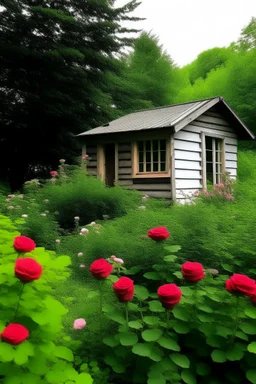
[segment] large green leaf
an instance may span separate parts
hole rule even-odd
[[[153,280],[161,280],[161,276],[156,272],[148,272],[143,275],[146,279]]]
[[[245,314],[249,317],[253,319],[256,319],[256,308],[254,307],[250,307],[245,309]]]
[[[116,311],[112,312],[107,312],[106,315],[108,318],[114,321],[115,321],[120,324],[125,325],[126,323],[126,321],[124,317],[120,312]]]
[[[170,357],[173,362],[178,366],[182,368],[184,368],[188,369],[190,366],[190,362],[187,356],[180,354],[175,353],[171,354],[170,353]]]
[[[251,335],[255,335],[256,333],[256,324],[254,323],[245,323],[243,324],[242,324],[238,327],[245,333]]]
[[[135,296],[136,296],[138,300],[142,301],[146,300],[149,296],[149,292],[146,287],[135,285]]]
[[[159,320],[157,317],[151,316],[144,316],[143,320],[145,324],[152,326],[156,326],[158,324]]]
[[[175,351],[179,352],[180,351],[180,347],[176,341],[166,336],[162,336],[161,338],[157,340],[157,342],[160,346],[169,350]]]
[[[84,372],[80,374],[79,375],[76,379],[75,383],[78,384],[93,384],[93,380],[89,373]]]
[[[179,321],[179,323],[177,320],[177,322],[173,324],[173,328],[177,333],[182,334],[187,334],[190,330],[188,323],[183,323]]]
[[[21,349],[17,349],[14,354],[14,362],[18,365],[25,365],[23,364],[27,363],[28,359],[28,355],[24,353],[23,352]]]
[[[238,361],[242,359],[244,355],[244,353],[243,346],[240,344],[235,344],[233,347],[227,350],[226,351],[225,353],[228,360],[233,361]]]
[[[149,303],[149,307],[150,311],[155,312],[165,312],[165,310],[162,306],[162,305],[159,301],[153,300],[155,301],[150,301]]]
[[[246,377],[251,383],[256,384],[256,369],[249,369],[246,373]]]
[[[196,378],[191,371],[186,369],[181,372],[181,377],[183,381],[187,384],[197,384],[197,382]]]
[[[151,348],[149,344],[145,343],[137,343],[137,344],[133,346],[132,351],[134,354],[145,357],[149,357],[151,352]]]
[[[117,346],[118,344],[119,346],[119,341],[117,337],[112,335],[110,336],[108,336],[103,339],[104,344],[108,345],[109,347],[113,347],[112,348]]]
[[[181,248],[181,246],[177,245],[172,245],[170,246],[165,246],[164,249],[169,252],[174,253],[178,252]]]
[[[106,363],[107,364],[111,366],[114,372],[119,373],[119,374],[125,372],[125,366],[114,354],[110,354],[106,356],[104,360]]]
[[[212,368],[208,365],[204,363],[199,362],[199,363],[196,364],[196,373],[201,376],[206,376],[210,373],[211,369]]]
[[[55,351],[55,356],[68,361],[72,362],[74,359],[74,357],[72,351],[68,348],[64,346],[56,346]]]
[[[185,308],[179,307],[175,307],[177,308],[174,308],[172,312],[175,318],[185,321],[188,321],[191,315]]]
[[[21,376],[17,375],[13,375],[13,377],[11,374],[9,375],[8,376],[4,378],[3,384],[21,384],[21,378],[22,380]]]
[[[128,327],[135,329],[139,329],[143,328],[143,323],[142,325],[141,321],[137,320],[133,321],[130,321],[128,325],[130,326]]]
[[[254,342],[250,343],[247,347],[248,351],[251,353],[252,353],[256,354],[256,342]]]
[[[4,343],[0,343],[0,360],[3,362],[9,362],[13,360],[15,351],[14,346],[13,348],[10,344]]]
[[[166,380],[162,374],[161,373],[157,373],[159,374],[151,375],[150,376],[147,381],[147,384],[166,384]]]
[[[120,341],[121,345],[126,346],[131,346],[135,345],[138,341],[138,336],[134,333],[130,332],[126,332],[124,333],[119,333]]]
[[[212,360],[217,363],[222,363],[226,361],[227,359],[225,353],[223,351],[215,349],[211,354]]]
[[[163,331],[157,328],[156,329],[152,329],[143,331],[142,333],[142,337],[145,341],[150,342],[158,340],[161,336],[163,332]]]

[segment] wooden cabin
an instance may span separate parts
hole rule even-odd
[[[98,127],[80,134],[79,138],[83,141],[83,154],[89,154],[88,173],[101,178],[108,186],[119,185],[129,189],[135,189],[152,197],[165,198],[180,201],[199,190],[206,190],[209,183],[213,184],[220,183],[224,172],[229,172],[232,178],[236,178],[237,172],[237,148],[238,140],[251,140],[255,137],[221,97],[207,99],[134,112]]]

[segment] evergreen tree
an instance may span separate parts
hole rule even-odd
[[[131,44],[132,40],[125,33],[131,31],[121,26],[122,20],[139,20],[128,15],[140,4],[135,0],[130,1],[122,7],[114,8],[114,0],[0,0],[0,19],[0,177],[8,176],[13,189],[20,188],[25,178],[57,164],[58,159],[62,157],[69,159],[79,155],[80,149],[72,136],[97,125],[106,120],[111,113],[111,99],[105,91],[105,73],[118,71],[118,67],[116,58],[124,46]]]

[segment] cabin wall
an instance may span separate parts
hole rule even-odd
[[[89,175],[93,176],[97,176],[97,145],[95,144],[89,144],[83,147],[83,155],[87,154],[89,157],[87,163],[87,170]]]
[[[224,157],[225,161],[225,168],[230,174],[232,178],[236,178],[237,172],[237,136],[230,124],[214,107],[189,124],[180,131],[174,134],[174,154],[176,190],[176,201],[184,202],[197,191],[203,189],[203,164],[204,158],[202,138],[202,134],[208,136],[224,138],[224,149],[225,153]]]

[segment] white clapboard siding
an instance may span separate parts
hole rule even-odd
[[[175,174],[176,180],[179,179],[195,179],[199,180],[201,179],[201,175],[200,171],[194,170],[179,170],[175,169]],[[175,163],[175,167],[176,169],[176,165]]]
[[[226,152],[225,155],[226,162],[227,160],[232,161],[237,161],[237,155],[236,153],[232,153]]]
[[[201,184],[200,180],[193,180],[187,179],[189,180],[180,179],[176,179],[176,190],[179,189],[200,189],[202,188],[202,184]]]
[[[175,134],[175,140],[177,139],[187,141],[200,143],[201,141],[200,134],[198,133],[187,132],[183,130],[181,130]]]
[[[231,153],[237,153],[237,145],[230,145],[226,143],[225,144],[225,151]]]
[[[199,123],[194,122],[182,129],[185,131],[200,133],[201,132],[205,132],[205,134],[211,136],[211,134],[218,135],[224,137],[236,138],[237,136],[234,132],[230,132],[225,130],[225,129],[222,130],[216,129],[212,127],[208,127],[208,128]]]
[[[235,146],[237,146],[238,142],[237,138],[226,137],[225,139],[225,143],[228,144]]]
[[[232,161],[226,160],[225,163],[226,168],[231,168],[236,169],[237,167],[237,163],[236,161]]]
[[[175,150],[175,156],[174,156],[176,160],[182,160],[186,161],[186,160],[199,162],[200,160],[201,162],[201,154],[197,152],[186,151],[180,150]]]
[[[175,139],[174,140],[174,149],[191,151],[196,152],[201,152],[200,144],[195,142],[191,142]]]
[[[187,159],[185,160],[175,160],[175,169],[178,170],[201,170],[201,165],[200,161],[188,161]]]

